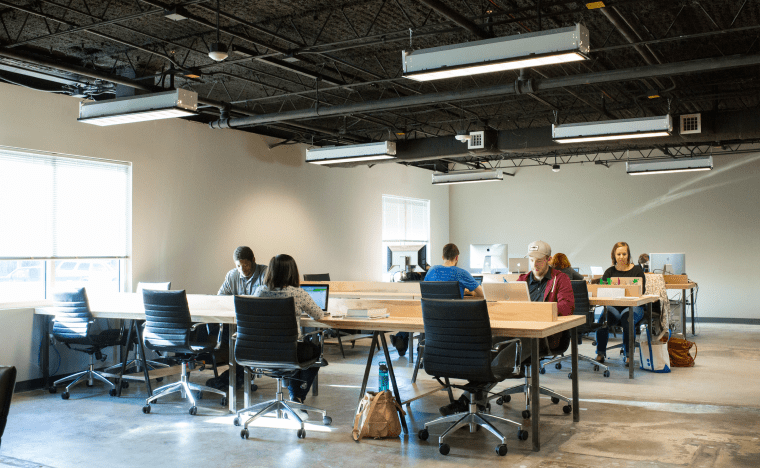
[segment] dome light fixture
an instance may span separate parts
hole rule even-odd
[[[215,61],[220,62],[224,60],[228,57],[228,51],[226,46],[220,42],[220,30],[219,15],[220,9],[219,0],[217,0],[216,19],[216,42],[210,44],[208,54],[211,59]]]
[[[555,172],[559,172],[561,168],[560,169],[560,165],[555,163],[556,164],[552,165],[552,171]]]

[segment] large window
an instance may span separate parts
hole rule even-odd
[[[126,262],[129,257],[131,225],[131,167],[129,163],[17,150],[0,147],[0,302],[46,298],[55,287],[85,286],[90,290],[122,291],[126,281]]]
[[[430,201],[428,200],[387,195],[383,195],[383,206],[382,259],[386,258],[387,246],[392,245],[400,245],[427,244],[427,262],[430,263]],[[384,267],[387,262],[383,261]],[[384,268],[387,277],[389,276]]]

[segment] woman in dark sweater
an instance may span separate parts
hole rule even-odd
[[[602,277],[602,281],[615,277],[641,278],[642,294],[646,289],[646,283],[645,274],[641,267],[631,262],[630,247],[626,242],[618,242],[613,247],[611,257],[613,265],[605,271]],[[609,306],[607,310],[607,325],[620,325],[623,330],[623,348],[626,359],[626,366],[628,366],[630,357],[628,346],[629,341],[628,314],[632,308],[634,315],[634,324],[643,318],[644,311],[642,307],[619,307]],[[605,359],[609,332],[608,327],[603,327],[596,330],[597,348],[597,361],[603,363]]]
[[[564,253],[557,253],[552,256],[550,264],[551,267],[560,271],[564,273],[569,277],[571,281],[584,280],[583,276],[572,268],[570,263],[567,257]]]

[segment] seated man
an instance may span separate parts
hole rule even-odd
[[[458,281],[462,298],[466,295],[484,298],[484,294],[482,288],[469,272],[461,268],[457,267],[459,250],[455,244],[451,243],[444,246],[442,255],[443,265],[436,265],[429,269],[425,275],[424,281]],[[400,356],[404,356],[408,348],[409,332],[400,332],[395,335],[391,335],[390,339],[392,343],[396,348]]]

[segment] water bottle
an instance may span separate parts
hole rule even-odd
[[[380,361],[379,366],[378,389],[379,392],[389,390],[389,378],[388,369],[385,361]]]

